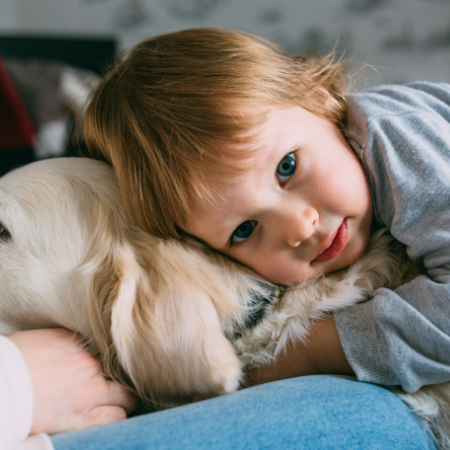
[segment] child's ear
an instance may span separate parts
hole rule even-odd
[[[206,397],[234,391],[238,388],[241,372],[241,365],[230,342],[224,337],[215,304],[219,299],[212,299],[218,287],[209,285],[214,282],[205,259],[198,258],[180,244],[160,242],[156,248],[146,250],[151,254],[147,264],[141,250],[138,263],[136,250],[131,247],[124,246],[117,255],[116,262],[117,283],[111,294],[111,338],[117,353],[117,359],[137,391],[141,396],[159,403],[184,402],[200,396]]]

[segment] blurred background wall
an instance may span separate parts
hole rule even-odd
[[[450,83],[450,0],[0,0],[0,57],[4,56],[7,72],[22,99],[23,105],[30,114],[36,137],[32,143],[34,155],[39,158],[70,153],[66,108],[73,113],[77,108],[77,97],[82,100],[111,59],[116,50],[128,47],[150,36],[192,27],[218,26],[236,28],[260,35],[281,45],[294,54],[309,49],[327,53],[339,38],[339,48],[349,58],[368,63],[376,67],[377,71],[369,70],[365,87],[382,83],[404,83],[415,80],[441,81]],[[49,105],[48,98],[58,101],[58,105]]]
[[[328,50],[339,35],[341,48],[345,48],[348,56],[377,66],[381,72],[370,80],[372,84],[383,82],[401,83],[418,79],[450,82],[450,0],[0,0],[0,32],[62,35],[115,36],[121,48],[129,46],[149,36],[190,27],[218,26],[235,28],[259,34],[282,45],[292,52],[297,53],[305,49]]]

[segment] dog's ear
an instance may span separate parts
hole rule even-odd
[[[238,386],[241,374],[240,363],[230,342],[224,337],[220,318],[236,309],[236,304],[228,298],[226,286],[221,286],[215,269],[201,254],[185,247],[181,243],[159,242],[151,248],[122,245],[111,260],[114,276],[97,273],[96,291],[98,295],[93,312],[95,341],[104,341],[99,352],[107,373],[115,379],[124,380],[133,386],[140,396],[159,403],[176,403],[188,401],[197,397],[206,397],[234,391]],[[109,288],[102,286],[108,278],[113,280],[113,285]],[[105,324],[111,328],[105,330]]]

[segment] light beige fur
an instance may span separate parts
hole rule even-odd
[[[286,288],[271,285],[241,266],[194,242],[164,241],[144,233],[132,224],[125,214],[113,170],[104,163],[86,159],[61,159],[35,163],[15,171],[0,179],[0,223],[11,233],[11,238],[0,238],[0,334],[6,334],[18,330],[62,326],[81,333],[89,349],[101,362],[107,375],[134,390],[143,398],[164,405],[180,404],[197,398],[223,394],[237,390],[244,369],[265,364],[283,350],[290,340],[306,339],[310,323],[324,314],[368,299],[375,288],[383,286],[394,288],[416,275],[420,269],[409,261],[402,247],[381,230],[375,235],[365,256],[347,269]],[[450,450],[450,383],[423,388],[414,394],[395,391],[408,404],[434,436],[440,448]],[[268,299],[264,317],[250,328],[245,322],[259,305],[255,300]]]

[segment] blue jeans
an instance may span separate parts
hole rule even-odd
[[[331,449],[336,450],[374,449],[385,450],[436,450],[432,440],[416,418],[396,395],[380,387],[333,376],[309,376],[280,381],[250,388],[224,396],[95,428],[51,436],[55,450],[179,450],[226,450],[286,449],[317,450]]]

